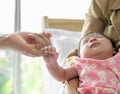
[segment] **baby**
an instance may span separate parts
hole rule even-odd
[[[44,59],[46,63],[46,66],[51,75],[57,80],[59,81],[63,81],[71,79],[77,77],[79,77],[79,85],[78,89],[77,89],[80,94],[119,94],[120,76],[120,53],[116,54],[116,52],[113,44],[110,40],[110,39],[103,35],[99,33],[93,32],[94,33],[90,33],[85,36],[81,38],[79,45],[78,54],[79,52],[79,57],[75,56],[71,57],[69,63],[70,61],[73,65],[73,66],[68,68],[64,68],[58,65],[57,59],[58,57],[58,53],[55,48],[50,46],[46,46],[43,48],[42,49],[44,52]]]

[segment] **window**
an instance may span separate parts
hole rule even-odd
[[[84,19],[86,15],[90,1],[91,0],[22,0],[21,3],[21,30],[24,31],[36,32],[38,33],[42,31],[42,17],[45,16],[56,18],[73,18],[78,19],[82,18]],[[44,85],[44,90],[45,94],[58,94],[58,89],[59,87],[58,82],[51,77],[48,72],[45,68],[43,62],[38,58],[37,57],[38,62],[37,60],[38,63],[30,63],[31,61],[27,62],[29,63],[23,63],[22,61],[22,66],[29,69],[27,69],[28,73],[31,73],[27,79],[30,77],[33,77],[30,79],[34,82],[30,84],[33,85],[30,89],[29,89],[27,85],[24,87],[28,88],[29,94],[33,94],[29,91],[33,92],[37,91],[36,92],[35,94],[43,94],[43,92],[38,88],[40,88]],[[46,76],[42,78],[41,78],[39,74],[41,74],[40,72],[41,66],[38,64],[42,64],[42,68]],[[31,81],[30,80],[26,80],[22,79],[22,83],[25,84],[26,84]],[[21,73],[23,78],[25,78],[24,72],[22,71]],[[40,67],[38,69],[38,71],[36,67]],[[36,65],[31,65],[34,64]],[[25,88],[23,91],[24,92]],[[28,60],[30,60],[29,58]],[[34,58],[33,60],[35,60]],[[42,86],[40,86],[41,84]],[[22,88],[24,88],[23,86]],[[37,80],[38,79],[40,80]]]
[[[13,64],[12,60],[11,51],[4,50],[6,51],[1,50],[0,53],[0,94],[12,94],[13,92]],[[0,32],[5,33],[10,33],[14,32],[14,4],[15,4],[14,0],[0,0]]]
[[[77,18],[75,19],[83,18],[84,20],[87,11],[90,0],[47,0],[1,0],[0,3],[0,28],[0,32],[5,33],[12,33],[17,30],[14,29],[15,25],[14,25],[16,21],[15,18],[15,14],[16,6],[15,8],[16,1],[18,1],[19,2],[17,6],[18,8],[20,4],[20,10],[21,14],[18,13],[17,17],[18,17],[20,28],[16,29],[18,30],[32,32],[36,32],[38,33],[42,31],[42,18],[43,16],[47,16],[55,18]],[[45,71],[43,65],[43,63],[41,57],[35,58],[25,56],[11,51],[5,50],[6,51],[1,50],[0,53],[0,94],[47,94],[55,94],[57,93],[52,93],[53,89],[49,90],[43,88],[43,85],[47,85],[43,83],[43,79],[46,77],[43,78],[42,75],[42,71]],[[51,82],[57,83],[53,80]],[[57,87],[58,86],[54,86],[53,88]]]

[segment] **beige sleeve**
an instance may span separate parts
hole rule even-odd
[[[104,18],[103,10],[101,10],[100,4],[98,4],[97,0],[92,0],[91,4],[87,13],[85,21],[83,26],[82,33],[83,31],[83,35],[88,33],[91,32],[104,32],[104,30],[107,24],[107,21],[105,17]]]

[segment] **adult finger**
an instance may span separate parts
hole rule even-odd
[[[48,32],[43,32],[41,33],[49,38],[52,37],[52,33]]]
[[[44,51],[39,49],[39,50],[35,48],[34,48],[30,50],[30,54],[34,56],[32,57],[36,57],[43,56],[45,54]]]
[[[36,41],[35,42],[35,38],[34,34],[28,34],[28,42],[31,43],[35,43]]]
[[[38,36],[43,40],[46,45],[50,45],[51,43],[50,39],[47,35],[41,34],[35,34]]]
[[[46,45],[47,45],[47,44],[43,38],[38,36],[38,34],[34,34],[32,35],[34,42],[34,44],[35,42],[37,47],[42,47]]]

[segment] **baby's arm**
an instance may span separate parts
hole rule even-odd
[[[57,61],[58,55],[58,53],[57,53],[55,48],[50,46],[46,46],[43,48],[42,49],[44,53],[44,56],[43,56],[46,63],[47,68],[50,73],[55,79],[59,81],[63,81],[66,80],[71,79],[78,76],[77,70],[73,67],[72,67],[65,69],[63,67],[59,66]]]

